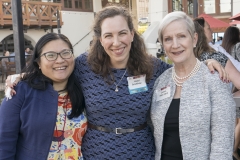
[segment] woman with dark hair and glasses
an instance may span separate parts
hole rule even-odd
[[[40,159],[50,159],[54,160],[61,159],[82,159],[81,146],[82,138],[86,131],[87,124],[87,120],[84,114],[85,103],[82,91],[73,73],[75,62],[71,44],[67,37],[61,34],[50,33],[43,36],[36,45],[32,59],[29,65],[26,69],[23,79],[15,88],[16,92],[20,92],[10,100],[4,99],[0,108],[0,159],[7,159],[32,160],[37,158]]]

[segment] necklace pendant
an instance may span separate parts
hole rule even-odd
[[[115,92],[118,92],[118,87],[116,86]]]

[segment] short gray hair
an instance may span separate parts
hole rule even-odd
[[[178,21],[182,20],[186,23],[187,29],[193,39],[193,36],[195,32],[195,27],[192,19],[185,13],[181,11],[174,11],[176,12],[172,12],[166,15],[162,20],[159,27],[158,34],[158,38],[160,43],[163,44],[162,41],[163,41],[163,37],[162,33],[165,28],[171,23],[174,21]]]

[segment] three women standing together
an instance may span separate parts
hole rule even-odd
[[[129,13],[125,8],[111,6],[99,11],[96,16],[93,29],[94,37],[89,53],[83,54],[76,58],[75,63],[74,75],[76,76],[77,83],[80,84],[85,100],[85,105],[86,115],[88,119],[88,128],[83,138],[81,149],[84,159],[88,159],[92,160],[99,159],[154,159],[155,155],[155,148],[153,135],[151,130],[147,124],[148,115],[154,90],[154,84],[157,78],[166,70],[171,66],[155,58],[148,55],[142,38],[138,34],[133,27],[132,19]],[[10,106],[6,105],[12,101],[21,101],[14,96],[13,99],[4,102],[5,106],[0,107],[0,117],[4,114],[2,110],[8,108],[9,112],[16,111]],[[7,143],[1,138],[7,136],[7,132],[2,128],[6,122],[0,120],[0,146]],[[190,46],[186,50],[182,50],[176,55],[186,60],[186,55],[190,56]],[[6,149],[0,150],[0,155],[6,153]],[[22,133],[22,131],[15,128],[15,133]],[[51,153],[47,150],[43,153],[47,156]],[[32,159],[31,155],[27,155],[24,159]],[[209,130],[213,125],[209,123],[207,127]],[[65,70],[64,66],[59,68],[59,70]],[[21,119],[18,119],[16,123],[21,123]],[[55,51],[59,58],[60,52]],[[156,106],[161,112],[161,106]],[[74,133],[68,132],[70,136]],[[63,145],[59,144],[61,150]],[[213,70],[212,65],[208,66]],[[44,116],[39,116],[39,118],[44,118]],[[30,152],[32,148],[28,147]],[[229,137],[230,142],[231,144],[231,137]],[[60,45],[52,45],[57,47]],[[229,124],[231,126],[231,118]],[[209,141],[210,146],[212,141]],[[159,142],[156,140],[155,144]],[[182,156],[185,158],[185,154]]]

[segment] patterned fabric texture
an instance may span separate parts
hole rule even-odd
[[[223,54],[224,53],[219,52],[211,53],[212,54],[205,52],[200,56],[200,60],[199,58],[200,61],[204,61],[208,59],[213,59],[217,60],[225,69],[226,64],[228,60],[228,57]]]
[[[155,66],[154,74],[150,82],[147,83],[148,91],[129,95],[127,77],[131,76],[127,71],[121,82],[119,82],[125,71],[125,69],[111,69],[115,77],[116,83],[119,83],[118,87],[119,91],[115,92],[116,87],[114,84],[110,85],[106,83],[101,76],[96,74],[91,71],[87,62],[87,54],[81,54],[76,60],[76,65],[75,73],[82,87],[86,103],[86,113],[89,122],[95,125],[111,128],[133,128],[139,126],[147,121],[147,113],[150,108],[154,82],[158,76],[171,66],[159,60],[155,60]],[[134,159],[141,160],[139,159],[149,160],[154,159],[154,155],[155,151],[153,135],[150,127],[146,127],[145,129],[131,133],[123,134],[108,133],[88,128],[83,140],[82,151],[85,160],[98,160],[129,159]]]
[[[240,118],[240,107],[236,107],[236,118]]]
[[[240,62],[240,42],[236,44],[235,44],[232,49],[230,54],[231,54],[233,58],[234,58]]]
[[[69,119],[65,116],[70,114],[71,112],[71,107],[70,98],[67,97],[67,92],[60,94],[58,100],[58,109],[56,125],[54,132],[53,140],[51,145],[50,150],[48,157],[48,160],[61,160],[65,159],[70,160],[83,160],[82,154],[81,152],[82,138],[86,131],[87,127],[87,121],[86,117],[84,113],[79,116],[80,117],[74,118],[69,120]]]

